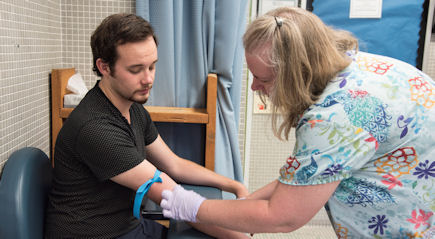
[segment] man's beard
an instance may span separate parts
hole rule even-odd
[[[134,93],[127,99],[130,101],[135,102],[141,104],[145,104],[148,100],[150,91],[152,87],[149,87],[149,92],[147,97],[143,99],[143,98],[138,99],[134,97],[135,93]]]
[[[147,102],[148,98],[146,98],[146,99],[138,101],[135,101],[135,102],[143,105],[144,104]]]
[[[134,100],[134,96],[130,96],[132,97],[128,98],[129,101],[135,102],[141,104],[145,104],[148,100],[149,97],[147,97],[144,99],[139,99],[141,100],[135,99]]]

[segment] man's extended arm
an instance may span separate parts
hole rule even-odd
[[[169,148],[159,135],[154,142],[146,147],[147,151],[147,157],[150,162],[162,171],[168,174],[172,178],[178,182],[189,184],[210,186],[218,188],[222,190],[234,193],[238,197],[243,197],[247,196],[248,192],[245,186],[239,182],[236,181],[218,174],[199,165],[191,161],[179,157],[169,149]]]
[[[136,190],[144,183],[153,177],[157,167],[161,172],[162,183],[153,183],[146,196],[159,205],[162,198],[162,191],[166,189],[171,190],[178,184],[169,176],[171,176],[178,181],[185,183],[211,186],[219,188],[223,190],[235,193],[238,197],[246,196],[247,190],[242,184],[238,182],[217,174],[205,168],[187,160],[180,158],[171,151],[163,141],[159,135],[155,141],[146,147],[148,160],[145,160],[135,167],[112,178],[114,182],[130,188]],[[248,238],[244,233],[237,232],[211,225],[194,224],[191,225],[199,230],[218,238]]]

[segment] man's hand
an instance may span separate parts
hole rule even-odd
[[[195,192],[190,190],[186,190],[182,187],[180,185],[176,185],[172,191],[168,190],[164,190],[162,193],[162,199],[160,205],[163,209],[163,216],[179,220],[183,220],[191,222],[198,222],[196,217],[200,206],[205,199],[205,198]]]
[[[246,187],[241,183],[237,181],[233,181],[236,183],[234,183],[232,192],[236,195],[237,198],[244,198],[249,195],[249,193]]]

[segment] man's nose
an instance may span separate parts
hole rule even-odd
[[[152,72],[148,70],[145,70],[143,74],[141,79],[141,83],[145,85],[146,84],[152,84],[154,79],[154,76]]]

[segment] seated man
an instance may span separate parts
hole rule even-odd
[[[240,183],[215,173],[190,161],[180,158],[172,152],[160,137],[147,111],[142,106],[147,100],[154,81],[156,63],[158,59],[157,48],[157,40],[149,23],[140,17],[130,14],[116,14],[108,17],[100,24],[91,37],[94,70],[101,78],[69,116],[59,134],[55,145],[53,186],[51,190],[46,215],[45,238],[165,238],[167,229],[158,223],[142,218],[138,219],[132,214],[137,188],[158,177],[159,170],[164,171],[160,174],[161,182],[152,183],[146,196],[158,204],[161,200],[161,192],[165,189],[172,189],[176,184],[174,180],[186,183],[213,186],[233,193],[240,197],[247,196],[247,189]],[[210,226],[196,225],[216,237],[227,238],[244,238],[244,234]]]

